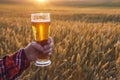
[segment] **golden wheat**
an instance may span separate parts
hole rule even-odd
[[[114,8],[110,9],[106,8],[102,9],[96,8],[78,8],[70,7],[72,8],[66,7],[56,7],[52,6],[48,8],[44,7],[36,6],[33,7],[28,5],[24,6],[14,5],[0,5],[0,54],[1,59],[4,55],[8,55],[19,49],[24,47],[30,42],[34,41],[33,36],[32,29],[31,31],[30,15],[31,13],[40,12],[50,12],[51,14],[52,21],[51,26],[51,35],[53,38],[53,49],[51,59],[52,63],[50,66],[46,67],[36,67],[33,62],[33,64],[17,79],[20,80],[73,80],[119,80],[120,72],[120,9],[116,9]]]

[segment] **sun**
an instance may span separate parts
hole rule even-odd
[[[40,2],[45,2],[47,0],[37,0]]]

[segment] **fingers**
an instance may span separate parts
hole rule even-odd
[[[44,46],[43,48],[43,50],[44,48],[43,53],[50,53],[52,50],[52,43],[49,44]]]
[[[53,38],[49,37],[48,42],[49,43],[42,48],[44,49],[43,52],[44,53],[52,54],[50,53],[52,50],[52,39]]]
[[[41,44],[40,46],[40,43],[34,42],[31,43],[32,47],[38,51],[40,52],[47,53],[49,55],[52,50],[52,38],[50,36],[47,42],[49,44],[45,45],[44,44],[44,48]]]
[[[51,43],[49,44],[48,44],[44,46],[44,50],[51,48],[52,48],[52,43]]]
[[[36,49],[39,51],[43,51],[44,50],[42,46],[36,42],[32,42],[31,45]]]
[[[52,50],[52,38],[50,36],[47,42],[49,43],[43,47],[43,53],[50,53]]]
[[[52,50],[52,48],[50,48],[48,49],[43,51],[43,53],[50,53]]]
[[[48,44],[52,43],[52,37],[49,37],[47,43],[48,41]]]
[[[43,48],[40,44],[39,44],[35,42],[32,42],[31,44],[33,48],[37,49],[39,52],[48,53],[50,53],[52,50],[52,43],[49,44],[44,46]]]

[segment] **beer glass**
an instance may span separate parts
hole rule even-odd
[[[36,42],[37,42],[41,44],[43,46],[47,44],[48,36],[49,38],[50,28],[50,13],[34,13],[32,14],[31,15],[32,28],[33,32]],[[40,57],[36,60],[35,65],[38,66],[47,66],[51,64],[51,60],[50,62],[48,54],[42,53],[40,53]]]

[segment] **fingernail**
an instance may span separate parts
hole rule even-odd
[[[51,55],[51,53],[47,54],[50,55]]]

